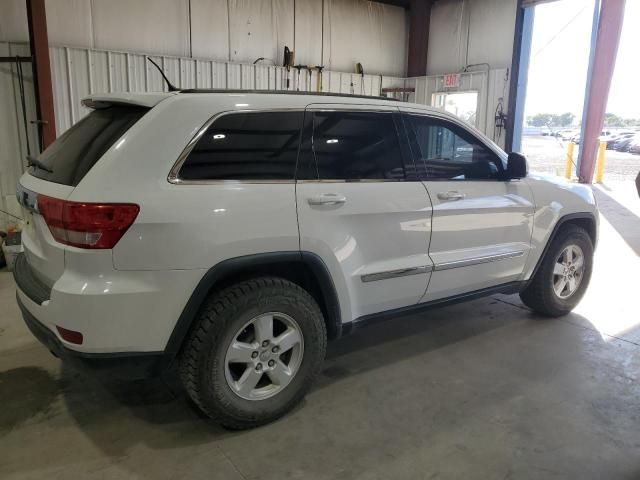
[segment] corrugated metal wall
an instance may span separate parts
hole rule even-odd
[[[80,105],[80,100],[91,93],[100,92],[135,92],[162,91],[165,87],[159,72],[147,59],[147,55],[134,53],[62,47],[52,47],[50,51],[52,68],[57,131],[59,135],[85,115],[87,110]],[[185,57],[153,56],[173,84],[182,88],[219,88],[259,90],[286,90],[289,78],[289,90],[318,91],[318,71],[291,68],[288,72],[284,67],[223,62]],[[371,95],[380,95],[382,86],[404,86],[404,78],[369,75],[363,76],[344,72],[322,71],[322,90],[326,92]]]
[[[18,68],[15,63],[0,63],[0,209],[19,216],[20,210],[15,199],[16,183],[26,164],[27,142],[23,120],[23,111],[17,72]],[[36,116],[33,81],[33,77],[30,63],[21,63],[24,82],[26,112],[28,121],[34,120]],[[0,43],[0,56],[30,56],[28,45],[12,45]],[[38,145],[37,130],[34,125],[28,124],[28,138],[31,152],[37,152]],[[0,212],[0,230],[16,224],[16,219],[10,216]]]

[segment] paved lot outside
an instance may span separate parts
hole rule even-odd
[[[564,175],[567,149],[567,142],[554,137],[544,136],[523,136],[522,150],[529,162],[530,171],[538,173]],[[604,181],[619,181],[634,180],[640,169],[640,155],[606,150]],[[580,146],[576,146],[574,150],[574,161],[577,161]],[[575,177],[575,166],[572,173]]]

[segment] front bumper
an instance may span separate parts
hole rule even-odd
[[[164,353],[148,352],[88,353],[75,351],[66,347],[53,331],[48,328],[35,318],[26,308],[18,295],[16,295],[18,305],[22,313],[25,323],[34,336],[57,357],[69,364],[81,370],[88,370],[99,375],[120,379],[133,380],[157,376],[169,367],[173,357]]]

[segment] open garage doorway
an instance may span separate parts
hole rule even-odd
[[[594,0],[560,0],[534,6],[532,31],[522,137],[521,150],[528,158],[531,171],[540,173],[563,175],[568,143],[579,135],[589,62],[594,5]],[[577,159],[577,149],[573,155]]]
[[[567,169],[567,157],[570,142],[574,143],[570,177],[575,178],[581,142],[581,128],[584,121],[583,109],[594,29],[597,24],[596,0],[556,0],[525,8],[520,74],[524,76],[524,85],[519,81],[515,120],[522,120],[514,130],[513,149],[521,151],[528,157],[531,172],[565,176]],[[611,181],[628,181],[634,179],[638,172],[640,145],[633,149],[630,141],[619,147],[613,143],[617,136],[626,136],[626,140],[639,133],[636,143],[640,143],[640,101],[635,91],[636,48],[640,40],[640,34],[633,20],[640,17],[640,2],[627,1],[615,70],[608,98],[607,111],[600,139],[608,142],[605,156],[604,179]],[[516,139],[515,133],[520,126],[521,132]]]
[[[476,121],[478,101],[478,91],[466,91],[464,92],[437,92],[432,95],[432,107],[442,108],[474,126],[477,126]]]

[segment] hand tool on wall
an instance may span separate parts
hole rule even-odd
[[[364,76],[364,70],[362,65],[359,61],[356,65],[356,73],[360,75],[361,77],[361,90],[360,94],[365,96],[365,92],[364,85],[365,87]]]
[[[322,80],[323,82],[322,72],[325,67],[323,66],[316,65],[315,68],[318,72],[317,81],[317,91],[320,92],[323,90],[323,85]]]
[[[287,73],[286,85],[286,89],[289,90],[290,88],[290,70],[294,63],[294,59],[295,55],[293,51],[291,51],[286,45],[284,48],[283,65],[286,69]]]
[[[306,91],[312,91],[312,75],[314,67],[315,66],[308,65],[306,67],[309,77],[309,78],[308,82]]]
[[[300,89],[300,73],[301,69],[306,68],[304,65],[297,64],[299,65],[294,65],[294,67],[297,71],[297,81],[296,90],[299,91]]]

